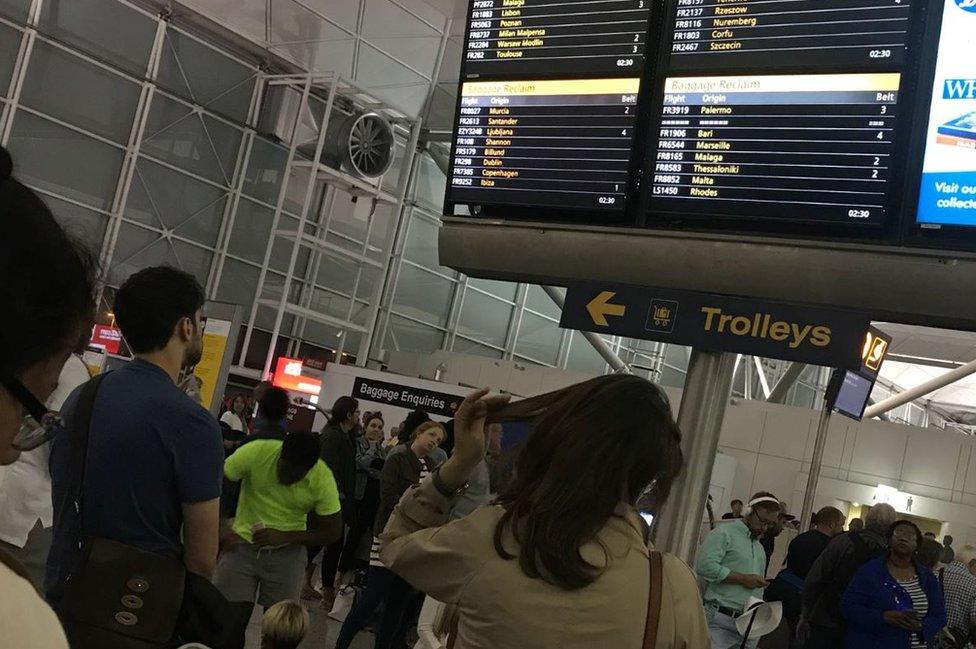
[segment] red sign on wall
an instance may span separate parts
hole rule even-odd
[[[273,386],[292,391],[317,396],[321,391],[321,380],[303,375],[303,360],[280,357],[277,362],[272,381]]]
[[[121,334],[118,329],[105,325],[95,325],[92,332],[91,345],[104,349],[107,353],[114,354],[118,354],[120,349],[121,339]]]

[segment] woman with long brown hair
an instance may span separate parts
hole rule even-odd
[[[458,606],[456,649],[587,649],[597,646],[632,649],[643,646],[651,587],[647,530],[634,505],[651,491],[649,500],[660,506],[681,466],[680,435],[665,394],[654,384],[635,376],[615,375],[598,378],[551,393],[515,403],[481,390],[467,397],[455,417],[455,454],[428,479],[405,493],[382,534],[381,558],[385,565],[432,598]],[[486,422],[528,421],[533,429],[521,447],[513,479],[495,504],[481,507],[463,519],[445,524],[452,502],[462,490],[469,473],[485,456]],[[697,586],[690,570],[674,556],[663,555],[656,648],[707,648],[709,641]]]

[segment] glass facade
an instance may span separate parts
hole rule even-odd
[[[610,367],[581,334],[558,328],[559,309],[539,286],[467,277],[438,263],[437,238],[446,177],[428,153],[415,155],[404,205],[370,204],[341,190],[315,189],[305,231],[322,245],[313,249],[295,245],[308,181],[299,167],[287,167],[289,148],[255,128],[265,61],[225,39],[121,0],[0,0],[0,140],[14,153],[18,177],[44,195],[62,224],[99,254],[108,286],[106,297],[135,269],[169,263],[195,275],[213,299],[241,304],[249,316],[255,301],[279,302],[288,283],[287,301],[322,318],[284,315],[276,350],[327,358],[337,351],[356,354],[367,330],[374,330],[368,358],[380,358],[384,350],[428,353],[439,349],[601,375]],[[335,57],[340,74],[371,77],[392,105],[421,107],[423,117],[445,110],[456,69],[441,69],[439,56],[455,57],[459,34],[447,24],[440,32],[436,16],[405,12],[396,2],[368,2],[360,16],[352,3],[338,3],[326,18],[294,3],[276,3],[274,51],[297,62],[303,41],[327,39],[328,33],[288,35],[287,28],[314,20],[341,34],[359,28],[362,38],[351,61]],[[610,337],[605,341],[634,371],[674,388],[683,385],[689,354],[683,347]],[[262,369],[275,319],[274,308],[256,307],[250,349],[238,351],[233,364],[252,371]],[[825,377],[811,368],[791,390],[790,402],[817,407]],[[412,38],[430,41],[430,55],[405,50],[402,37],[385,39],[368,33],[375,22],[395,24]],[[741,360],[734,393],[761,397],[764,384],[751,358]],[[408,160],[406,141],[399,141],[395,170],[384,177],[383,190],[395,192],[396,171]],[[786,364],[763,361],[767,386],[774,383]],[[276,223],[276,207],[285,177],[290,180]]]

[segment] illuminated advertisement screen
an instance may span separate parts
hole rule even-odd
[[[976,0],[944,0],[941,35],[939,42],[935,76],[926,137],[918,207],[916,219],[923,226],[976,226],[976,64]]]

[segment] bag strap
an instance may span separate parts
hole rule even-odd
[[[71,470],[68,496],[75,509],[77,530],[83,535],[84,531],[82,506],[83,496],[83,488],[87,461],[87,455],[92,414],[97,392],[102,381],[108,373],[102,373],[95,377],[85,384],[80,393],[72,416],[71,437]]]
[[[745,649],[750,639],[750,637],[755,620],[759,611],[759,607],[757,604],[752,610],[752,614],[746,630],[743,636],[742,645],[741,643],[740,649]]]
[[[648,607],[644,638],[643,649],[652,649],[656,647],[660,619],[663,584],[663,565],[662,554],[657,551],[651,551],[649,555],[650,572],[649,577],[649,588]]]
[[[450,621],[448,638],[446,645],[446,649],[454,649],[457,640],[459,624],[459,615],[456,609],[452,612],[452,616]]]

